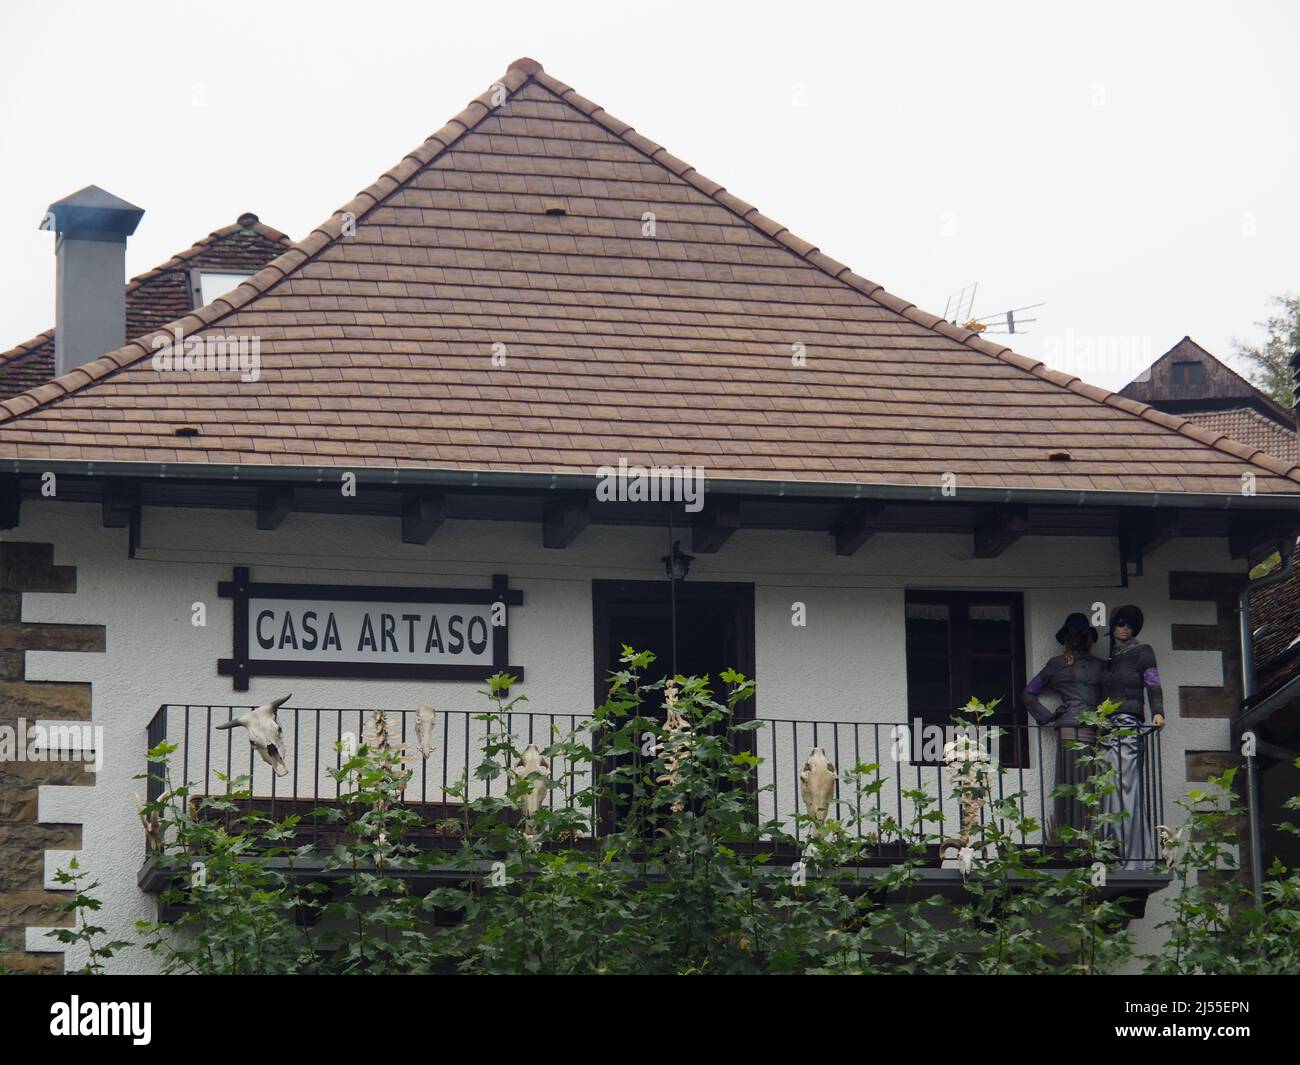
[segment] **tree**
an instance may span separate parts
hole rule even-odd
[[[1253,347],[1234,340],[1234,353],[1247,361],[1251,368],[1249,376],[1253,384],[1289,410],[1296,402],[1292,394],[1292,371],[1288,363],[1293,354],[1300,350],[1300,297],[1284,295],[1275,298],[1270,302],[1280,308],[1280,312],[1257,324],[1265,329],[1268,337],[1262,345]]]

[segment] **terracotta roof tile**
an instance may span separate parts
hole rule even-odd
[[[1212,432],[1219,432],[1246,445],[1264,450],[1284,460],[1293,462],[1297,460],[1297,434],[1294,428],[1289,430],[1279,426],[1275,420],[1265,417],[1253,408],[1244,408],[1190,413],[1186,416],[1192,422]]]
[[[210,462],[407,466],[585,473],[616,460],[697,463],[717,477],[935,485],[946,471],[974,486],[1237,494],[1243,470],[1256,472],[1260,493],[1295,491],[1295,459],[1277,459],[1048,368],[925,312],[838,263],[528,61],[520,60],[501,79],[508,99],[495,107],[493,88],[229,297],[179,323],[197,335],[258,336],[262,362],[256,383],[218,372],[153,370],[151,335],[39,391],[0,403],[0,456]],[[179,423],[199,425],[203,435],[183,445],[173,433]],[[656,215],[655,236],[642,235],[646,211]],[[1072,452],[1069,464],[1048,459],[1058,449]],[[349,213],[356,234],[341,236]]]

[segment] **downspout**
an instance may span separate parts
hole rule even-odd
[[[1248,582],[1239,594],[1239,612],[1243,694],[1243,703],[1257,693],[1257,683],[1253,649],[1253,629],[1250,606],[1250,596],[1255,591],[1282,582],[1290,576],[1295,559],[1296,533],[1292,533],[1279,547],[1280,564],[1276,570],[1254,581]],[[1255,906],[1262,909],[1262,886],[1263,882],[1261,812],[1256,735],[1252,732],[1242,736],[1246,771],[1251,860],[1251,882]]]
[[[670,586],[671,671],[674,679],[677,675],[677,639],[676,596],[675,547],[672,506],[670,502],[668,510],[668,559],[667,566]]]

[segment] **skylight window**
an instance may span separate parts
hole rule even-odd
[[[194,307],[203,306],[228,293],[249,278],[251,274],[204,271],[197,271],[194,281]]]

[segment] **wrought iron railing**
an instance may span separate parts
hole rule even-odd
[[[753,752],[764,758],[757,771],[760,818],[788,821],[791,814],[806,814],[800,790],[800,771],[811,748],[822,747],[839,772],[831,815],[851,823],[854,834],[876,836],[874,850],[881,858],[900,857],[905,847],[879,832],[884,823],[915,829],[919,806],[908,793],[923,793],[932,800],[936,820],[926,822],[924,833],[946,839],[961,836],[962,811],[943,760],[944,745],[959,735],[957,726],[907,723],[765,719]],[[1059,802],[1054,796],[1058,748],[1062,741],[1056,728],[1034,724],[1008,725],[1004,723],[960,729],[991,757],[987,800],[978,811],[981,827],[994,820],[1002,832],[1021,845],[1040,846],[1060,860],[1074,847],[1065,842],[1057,823]],[[1112,765],[1139,783],[1137,809],[1125,811],[1121,792],[1117,787],[1115,803],[1124,814],[1119,830],[1121,851],[1127,840],[1129,826],[1138,825],[1139,834],[1127,856],[1147,867],[1160,856],[1157,829],[1164,817],[1162,760],[1159,729],[1147,724],[1124,730],[1138,750],[1138,773],[1121,744],[1113,748]],[[995,816],[994,807],[1011,800],[1020,815],[1012,820]],[[853,784],[845,770],[854,766],[870,766]],[[806,833],[797,818],[792,826],[797,839]]]
[[[936,818],[926,822],[925,832],[945,839],[961,833],[962,810],[942,761],[942,744],[957,734],[954,726],[940,726],[940,732],[891,722],[764,719],[749,742],[760,763],[755,771],[755,813],[760,822],[778,821],[801,843],[809,833],[799,775],[812,747],[821,747],[839,772],[830,814],[863,842],[862,852],[885,861],[901,856],[906,844],[888,826],[914,827],[918,809],[915,794],[928,795]],[[233,779],[247,777],[243,802],[274,819],[298,813],[303,839],[319,843],[339,830],[318,811],[338,801],[346,788],[334,775],[345,761],[340,744],[364,742],[371,729],[371,710],[282,707],[277,717],[284,732],[286,776],[279,776],[259,757],[242,729],[216,730],[253,707],[206,704],[163,704],[147,726],[150,749],[165,740],[175,745],[169,768],[173,782],[189,784],[191,797],[231,794]],[[386,711],[389,735],[409,752],[412,777],[403,795],[404,804],[424,815],[416,840],[431,845],[447,838],[447,822],[464,813],[463,799],[503,794],[510,778],[484,779],[475,775],[489,727],[501,736],[480,711],[436,711],[433,745],[427,756],[416,750],[416,710]],[[990,775],[990,795],[979,811],[981,825],[995,819],[1001,829],[1023,845],[1041,846],[1062,861],[1068,849],[1057,830],[1053,797],[1058,730],[1030,724],[966,730],[1002,767]],[[1130,855],[1148,865],[1159,857],[1156,828],[1164,819],[1160,731],[1146,724],[1134,730],[1140,765],[1137,810],[1126,812],[1125,825],[1138,825],[1140,838]],[[592,719],[591,715],[512,712],[503,718],[515,752],[532,742],[545,749]],[[547,790],[546,806],[572,805],[590,791],[592,761],[569,761],[562,751],[552,754],[548,774],[559,785]],[[610,811],[593,802],[586,821],[596,834],[609,828]],[[996,805],[1012,799],[1021,816],[1010,820],[997,816]],[[151,777],[147,794],[152,802],[162,796],[163,782]],[[508,747],[504,754],[507,770],[514,757]]]

